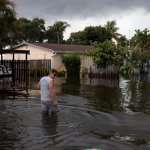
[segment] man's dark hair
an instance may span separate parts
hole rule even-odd
[[[56,69],[52,68],[50,71],[50,72],[58,74],[56,73],[58,73]]]

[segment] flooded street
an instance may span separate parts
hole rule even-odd
[[[150,150],[150,99],[149,95],[150,91],[150,83],[149,76],[141,78],[134,77],[130,79],[122,77],[118,79],[86,79],[81,81],[77,79],[73,80],[68,80],[57,78],[55,82],[57,98],[59,103],[60,113],[56,116],[42,116],[40,102],[39,91],[34,89],[37,82],[31,82],[31,90],[29,90],[29,96],[28,98],[21,96],[16,96],[15,100],[7,98],[4,100],[1,96],[0,105],[0,149],[22,150],[42,150],[40,149],[48,150],[52,149],[53,150],[83,150],[89,148],[98,148],[102,150]]]

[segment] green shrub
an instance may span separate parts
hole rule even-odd
[[[76,53],[73,53],[69,54],[64,54],[62,57],[62,61],[66,68],[67,72],[67,77],[79,77],[80,75],[80,66],[81,64],[80,59],[80,55]]]

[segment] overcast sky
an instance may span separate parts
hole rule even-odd
[[[136,29],[140,29],[142,30],[146,28],[150,28],[150,0],[14,0],[14,1],[16,5],[17,18],[24,17],[29,19],[33,19],[35,17],[43,18],[45,20],[46,26],[48,26],[53,25],[55,21],[65,21],[71,25],[71,27],[67,28],[67,29],[64,35],[66,40],[68,38],[71,32],[75,32],[83,30],[86,27],[91,25],[92,26],[102,25],[106,24],[107,21],[116,20],[117,24],[119,28],[119,32],[129,38],[134,34],[134,30]]]

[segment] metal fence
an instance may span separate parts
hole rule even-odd
[[[29,79],[29,61],[23,60],[13,60],[15,61],[11,60],[3,60],[3,62],[2,62],[4,66],[8,67],[12,69],[12,76],[16,78],[15,79],[20,81],[24,81]]]
[[[47,75],[49,71],[51,68],[51,60],[31,60],[29,61],[30,67],[30,77],[31,75],[34,79],[34,76],[36,78],[37,77],[41,77]]]
[[[39,76],[39,77],[43,76],[47,74],[51,68],[51,60],[28,60],[27,62],[24,60],[3,60],[3,62],[0,62],[0,64],[4,64],[3,65],[12,69],[12,73],[14,73],[14,77],[19,80],[25,80],[30,76]]]
[[[28,93],[28,88],[30,85],[31,76],[33,78],[39,78],[43,76],[47,75],[48,72],[51,68],[51,60],[27,60],[29,61],[23,60],[2,60],[4,61],[0,61],[0,65],[1,64],[12,69],[12,71],[11,75],[8,76],[10,77],[2,76],[1,75],[1,79],[0,79],[4,86],[0,87],[1,90],[6,90],[6,91],[15,89],[15,91],[20,90],[26,90]],[[9,87],[8,84],[8,80],[9,82]],[[7,79],[7,82],[3,82],[6,81]]]

